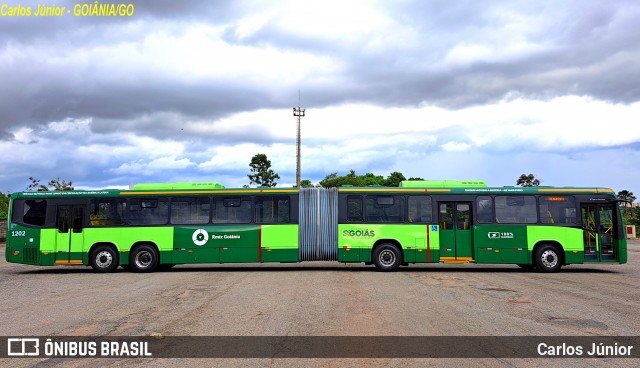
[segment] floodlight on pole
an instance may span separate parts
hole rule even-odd
[[[300,165],[301,157],[301,117],[305,117],[305,109],[300,108],[300,91],[299,94],[299,98],[298,107],[293,107],[293,114],[297,119],[297,128],[296,151],[296,187],[300,189],[301,175],[300,177],[301,167],[301,163]]]

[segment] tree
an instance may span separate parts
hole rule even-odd
[[[380,175],[375,175],[372,173],[367,173],[363,175],[356,178],[359,186],[381,186],[385,185],[385,179]]]
[[[31,182],[26,189],[28,191],[51,191],[49,190],[58,191],[67,191],[74,190],[73,186],[71,181],[68,182],[59,178],[53,179],[49,181],[47,185],[40,184],[40,180],[32,177],[28,177]]]
[[[330,187],[335,187],[340,185],[333,185],[336,181],[338,177],[337,172],[333,172],[333,173],[326,175],[324,179],[319,182],[320,186],[325,188]]]
[[[398,187],[400,186],[400,182],[406,180],[405,176],[402,173],[395,171],[391,173],[390,173],[388,177],[384,180],[384,185],[388,187]]]
[[[48,187],[40,184],[40,180],[32,177],[28,177],[30,178],[28,179],[32,181],[26,189],[28,191],[49,191]]]
[[[351,169],[349,173],[343,176],[338,176],[337,172],[332,173],[328,175],[322,180],[319,183],[320,186],[325,188],[332,187],[338,187],[347,185],[354,186],[381,185],[383,180],[384,180],[382,176],[377,176],[371,173],[360,176],[356,174],[355,170]]]
[[[624,202],[625,211],[624,211],[628,216],[630,213],[629,208],[636,199],[636,198],[633,193],[627,190],[622,190],[617,193],[617,197],[619,200]]]
[[[411,177],[406,180],[413,181],[422,181],[426,179],[419,177]]]
[[[617,198],[622,201],[629,203],[633,203],[636,199],[636,198],[633,193],[627,190],[622,190],[617,193]]]
[[[2,193],[0,193],[0,220],[6,220],[8,215],[9,199],[9,195],[6,195]]]
[[[318,183],[322,187],[337,187],[346,185],[357,186],[381,186],[398,187],[401,181],[406,180],[404,175],[399,172],[393,172],[389,174],[386,179],[382,176],[371,173],[367,173],[363,175],[357,175],[353,168],[349,173],[343,176],[338,176],[337,171],[328,175]]]
[[[355,181],[356,175],[354,170],[351,170],[349,174],[342,176],[338,176],[337,172],[330,173],[322,180],[319,183],[320,186],[325,188],[334,187],[338,187],[344,185],[356,185]]]
[[[276,180],[281,177],[271,169],[271,162],[265,154],[255,154],[249,164],[251,173],[247,175],[250,180],[250,184],[255,184],[259,186],[270,187],[275,187],[277,184]]]
[[[640,225],[640,207],[634,207],[629,210],[631,210],[629,215],[623,215],[625,220],[625,224],[632,225]]]
[[[526,187],[539,186],[543,180],[535,178],[534,174],[522,174],[517,180],[516,185],[523,186],[521,187]]]
[[[301,179],[300,186],[303,188],[313,188],[314,186],[310,180],[306,179],[302,180]]]
[[[60,191],[67,191],[74,190],[73,186],[71,181],[67,182],[65,180],[61,180],[58,176],[58,178],[50,180],[48,184],[48,186],[53,188],[53,190]]]

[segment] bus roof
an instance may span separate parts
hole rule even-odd
[[[455,187],[387,187],[379,188],[357,187],[347,188],[341,187],[337,190],[341,192],[378,193],[434,193],[466,194],[482,194],[486,195],[497,194],[503,195],[534,194],[596,194],[602,194],[615,195],[615,193],[611,188],[589,187],[516,187],[512,186],[498,187]]]
[[[340,193],[348,193],[415,194],[422,193],[463,194],[490,195],[494,194],[507,195],[530,194],[553,194],[557,195],[566,194],[603,194],[615,196],[613,189],[597,187],[518,187],[514,186],[496,187],[487,187],[484,181],[457,181],[443,180],[441,181],[402,181],[400,187],[355,187],[345,186],[337,188]],[[135,185],[133,190],[108,189],[98,190],[51,191],[37,192],[16,192],[11,195],[12,198],[54,198],[139,196],[144,195],[196,195],[203,194],[242,195],[295,194],[299,192],[298,188],[268,188],[264,187],[254,188],[225,188],[218,183],[213,182],[205,183],[184,183],[144,184]]]
[[[16,192],[11,194],[11,198],[75,198],[98,197],[112,197],[125,196],[127,197],[145,195],[189,195],[212,194],[230,195],[247,194],[294,194],[298,192],[298,188],[234,188],[212,189],[197,188],[197,189],[144,189],[125,190],[115,189],[91,190],[55,191],[50,191]]]
[[[225,187],[221,184],[217,182],[176,182],[172,183],[142,183],[133,185],[133,190],[159,190],[198,189],[224,189]]]
[[[406,180],[400,182],[400,187],[405,188],[486,188],[487,186],[486,182],[478,180]]]

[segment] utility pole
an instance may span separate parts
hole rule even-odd
[[[301,166],[300,162],[301,156],[300,150],[301,146],[301,117],[305,117],[305,109],[300,108],[300,90],[299,95],[298,107],[293,107],[293,114],[297,119],[297,128],[296,151],[296,167],[297,165],[296,174],[296,184],[297,188],[300,188],[301,176],[300,178]]]

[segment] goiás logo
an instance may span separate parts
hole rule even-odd
[[[206,230],[202,229],[199,229],[195,230],[192,236],[192,240],[194,244],[198,246],[202,246],[206,244],[209,238],[209,235]]]
[[[375,236],[375,231],[372,229],[361,229],[355,230],[352,229],[348,230],[343,230],[343,237],[358,238],[371,238]]]

